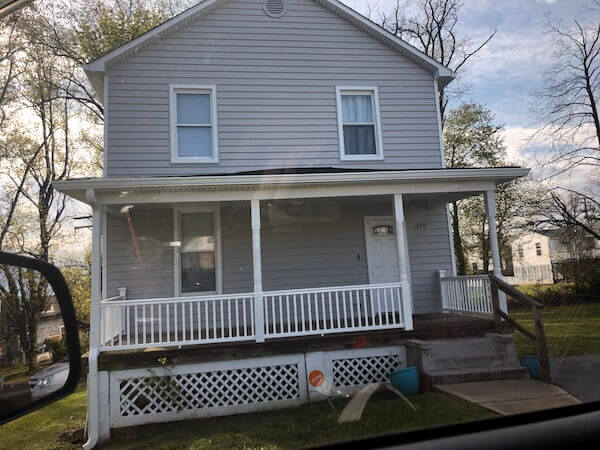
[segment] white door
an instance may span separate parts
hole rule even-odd
[[[369,283],[374,284],[391,283],[400,281],[398,252],[396,240],[396,232],[392,216],[367,216],[364,221],[365,225],[366,246],[369,277]],[[386,226],[390,227],[388,234],[380,233],[375,234],[375,227]]]

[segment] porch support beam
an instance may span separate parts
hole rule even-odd
[[[83,447],[87,449],[93,448],[100,438],[106,438],[106,429],[101,435],[100,425],[99,402],[98,358],[100,343],[101,313],[100,306],[102,292],[101,287],[102,246],[101,242],[103,225],[103,208],[101,204],[97,203],[94,191],[90,189],[85,195],[92,205],[92,253],[91,276],[90,334],[90,342],[88,380],[88,441]]]
[[[487,190],[484,195],[484,199],[487,217],[488,221],[489,239],[490,248],[492,256],[493,268],[493,272],[496,277],[503,279],[501,267],[501,262],[497,229],[496,222],[496,215],[495,194],[495,190]],[[504,292],[500,292],[499,303],[500,308],[504,313],[508,313],[506,297]]]
[[[260,199],[251,199],[251,219],[252,239],[253,261],[254,298],[254,314],[256,342],[264,342],[264,310],[263,301],[261,247],[261,230],[260,207]]]
[[[400,278],[401,286],[404,326],[406,330],[413,330],[413,319],[412,296],[409,273],[408,260],[408,250],[405,226],[405,220],[402,194],[397,193],[393,195],[395,226],[396,231],[395,233],[398,253]]]

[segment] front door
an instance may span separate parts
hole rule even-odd
[[[396,240],[396,232],[392,216],[368,216],[364,218],[365,228],[367,259],[369,278],[369,284],[377,284],[398,282],[400,280],[399,271],[399,262],[397,245]]]

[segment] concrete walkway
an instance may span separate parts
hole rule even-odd
[[[586,355],[584,356],[570,356],[559,358],[552,358],[551,364],[552,368],[552,383],[562,388],[583,402],[600,401],[600,355]]]
[[[439,391],[456,396],[491,410],[502,415],[508,415],[566,406],[580,403],[582,402],[558,386],[530,379],[513,379],[509,380],[499,380],[436,385],[435,388]]]

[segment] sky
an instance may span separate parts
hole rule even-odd
[[[529,165],[533,164],[532,154],[534,150],[526,145],[528,139],[539,127],[531,112],[532,94],[542,86],[543,73],[553,62],[552,42],[544,33],[548,19],[553,23],[569,25],[574,18],[584,16],[584,2],[580,0],[464,0],[460,15],[461,34],[474,42],[482,42],[497,28],[497,34],[481,52],[462,77],[461,83],[466,84],[467,91],[461,99],[465,101],[473,100],[490,108],[495,115],[498,123],[505,127],[503,134],[509,159],[514,162]],[[366,0],[341,0],[359,12],[366,14]],[[396,0],[379,0],[378,7],[384,10],[392,8]]]

